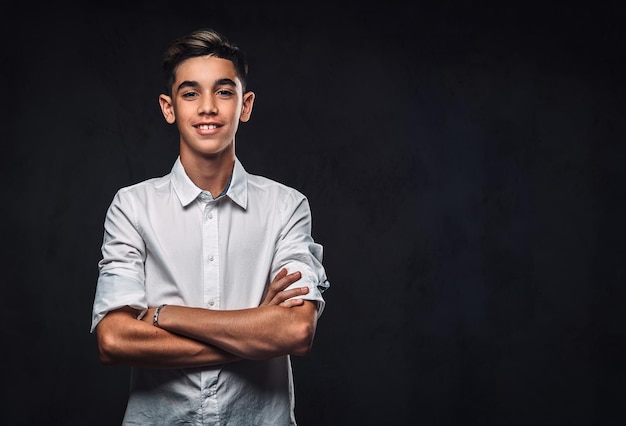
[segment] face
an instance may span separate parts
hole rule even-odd
[[[231,61],[210,56],[186,59],[177,67],[171,96],[162,94],[159,98],[162,111],[167,122],[171,124],[176,123],[180,134],[180,150],[181,158],[196,157],[213,158],[223,156],[234,156],[234,141],[239,122],[249,121],[255,94],[251,92],[243,93],[242,86]]]

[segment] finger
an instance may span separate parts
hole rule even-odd
[[[288,274],[286,269],[283,269],[277,275],[273,281],[273,282],[277,282],[285,280],[287,280],[291,282],[295,282],[297,280],[301,278],[301,273],[298,271]]]
[[[279,279],[276,283],[277,285],[281,290],[287,287],[297,281],[301,278],[301,272],[297,271],[290,274],[285,275],[283,278]]]
[[[305,294],[307,293],[296,293],[296,294],[290,293],[286,295],[281,294],[286,288],[301,278],[301,274],[299,271],[289,274],[287,274],[286,268],[282,268],[270,284],[262,304],[271,304],[276,305],[297,294]],[[307,288],[306,292],[308,292]]]
[[[309,288],[307,287],[300,287],[288,290],[284,290],[279,293],[275,296],[275,298],[278,303],[283,302],[291,298],[298,296],[307,294],[309,292]]]
[[[283,278],[287,275],[287,270],[286,268],[282,268],[275,277],[273,281],[273,282],[279,280]]]
[[[296,273],[289,274],[277,280],[276,279],[270,284],[269,289],[270,293],[275,294],[283,290],[301,278],[301,274],[298,272],[294,272]]]
[[[283,279],[288,276],[286,268],[282,268],[275,277],[270,284],[270,288],[272,289],[279,288],[281,284],[280,284]]]
[[[279,304],[279,306],[288,308],[303,305],[304,303],[304,299],[294,298],[287,300]]]

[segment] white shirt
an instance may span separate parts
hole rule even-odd
[[[106,214],[101,258],[93,310],[91,332],[108,312],[127,305],[142,311],[164,303],[222,310],[258,307],[272,278],[284,267],[290,272],[300,271],[303,277],[291,287],[309,286],[309,294],[300,297],[318,302],[318,317],[326,304],[321,294],[329,285],[322,263],[322,247],[311,238],[311,214],[307,198],[296,190],[261,176],[248,174],[237,158],[230,184],[225,194],[216,198],[199,188],[190,180],[178,158],[169,174],[120,189],[116,194]],[[130,394],[123,424],[132,424],[291,425],[295,424],[293,381],[289,356],[262,361],[242,361],[210,367],[187,369],[152,369],[132,368]]]

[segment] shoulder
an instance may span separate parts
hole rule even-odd
[[[156,191],[169,181],[167,174],[166,176],[150,178],[136,183],[119,188],[118,193],[123,193],[132,194],[143,193],[152,191]]]
[[[306,196],[301,192],[293,187],[264,176],[252,174],[248,173],[248,188],[251,196],[263,197],[279,201],[295,203],[299,203],[306,200]]]
[[[129,185],[119,188],[116,193],[114,198],[113,203],[133,203],[135,202],[144,203],[151,199],[158,198],[159,194],[169,191],[170,181],[169,174],[164,176],[151,178]]]
[[[269,178],[257,175],[248,175],[248,192],[249,208],[259,211],[268,216],[275,216],[283,225],[293,218],[300,218],[310,216],[311,212],[307,197],[301,192],[293,187]]]

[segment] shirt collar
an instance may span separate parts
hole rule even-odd
[[[231,183],[226,194],[230,199],[245,210],[247,205],[248,174],[239,160],[235,157],[235,163]]]
[[[173,165],[171,173],[173,185],[176,193],[182,205],[185,207],[195,200],[203,191],[195,185],[187,175],[181,162],[179,156]],[[235,158],[235,163],[230,183],[225,196],[229,197],[230,199],[244,209],[247,209],[247,173],[238,159],[239,158]]]

